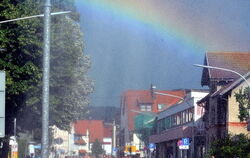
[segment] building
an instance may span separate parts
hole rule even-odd
[[[53,149],[53,154],[58,156],[59,157],[67,155],[69,151],[69,132],[64,130],[61,130],[55,126],[52,127],[53,139],[52,143]]]
[[[231,72],[213,69],[208,69],[204,68],[203,70],[201,82],[202,86],[209,86],[210,94],[197,103],[201,106],[205,107],[205,113],[204,117],[206,132],[206,150],[208,151],[211,144],[214,140],[219,139],[224,137],[228,134],[232,134],[247,133],[246,122],[240,122],[238,115],[239,114],[238,103],[236,102],[234,94],[243,88],[247,86],[246,82],[238,75]],[[250,53],[230,52],[223,53],[206,53],[204,65],[219,67],[229,69],[237,72],[245,76],[245,78],[249,80],[250,64]]]
[[[79,120],[73,123],[72,136],[71,140],[73,140],[72,147],[71,151],[76,155],[84,156],[91,152],[91,148],[94,141],[95,143],[96,139],[101,143],[106,155],[111,155],[112,149],[112,136],[113,130],[112,132],[113,125],[111,124],[106,124],[101,120]]]
[[[206,96],[209,93],[205,90],[186,90],[186,95],[183,101],[171,106],[158,114],[157,116],[156,129],[156,133],[150,136],[150,142],[156,144],[156,153],[159,158],[169,158],[173,157],[178,158],[185,157],[187,158],[204,156],[205,140],[203,124],[202,117],[204,113],[204,108],[197,106],[196,102]],[[188,142],[188,147],[184,149],[181,149],[180,142],[184,138],[190,142],[190,145]]]
[[[144,152],[143,152],[146,146],[145,145],[139,138],[138,135],[135,130],[135,118],[140,114],[152,114],[154,115],[159,112],[181,101],[181,99],[179,98],[167,96],[162,95],[152,94],[152,91],[148,90],[128,90],[122,94],[121,101],[121,110],[120,115],[121,115],[119,131],[118,138],[119,136],[118,145],[121,153],[125,154],[126,155],[130,154],[134,155],[139,153],[142,158]],[[175,95],[181,97],[181,98],[185,96],[186,94],[185,90],[174,90],[172,91],[158,91],[156,92]],[[126,149],[127,146],[131,146],[133,150],[129,153]]]

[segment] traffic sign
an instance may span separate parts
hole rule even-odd
[[[148,147],[150,149],[155,149],[156,147],[157,146],[153,143],[150,143]]]
[[[180,149],[184,149],[185,150],[189,149],[190,141],[190,139],[188,138],[183,138],[180,140],[178,140],[177,145],[179,148]]]
[[[183,145],[189,145],[190,143],[189,138],[182,138],[182,141]]]

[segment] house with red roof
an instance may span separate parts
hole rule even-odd
[[[106,154],[109,155],[111,154],[112,144],[112,124],[106,124],[101,120],[79,120],[73,123],[72,133],[73,149],[72,149],[76,154],[77,155],[85,155],[91,152],[91,148],[93,143],[97,140],[102,144],[103,149],[104,149]]]
[[[125,154],[128,154],[126,150],[126,146],[133,146],[133,150],[131,154],[138,154],[143,152],[141,152],[145,147],[145,146],[142,141],[138,138],[138,136],[135,132],[135,118],[140,114],[152,114],[154,115],[163,110],[170,107],[175,104],[181,101],[181,99],[180,98],[184,98],[186,94],[185,90],[162,91],[158,91],[156,92],[170,94],[175,95],[181,97],[179,98],[167,96],[165,95],[151,94],[153,93],[149,90],[128,90],[122,94],[121,101],[121,106],[120,104],[121,110],[120,114],[121,116],[120,120],[119,137],[119,148],[124,151],[125,151]]]
[[[247,124],[245,121],[241,122],[238,117],[239,113],[239,104],[236,102],[235,93],[242,89],[248,86],[246,81],[238,75],[236,73],[214,69],[210,69],[204,68],[202,73],[201,84],[203,86],[208,86],[210,90],[210,93],[200,101],[198,102],[200,106],[205,107],[205,114],[203,119],[205,120],[206,136],[206,150],[208,151],[210,146],[213,141],[219,139],[223,138],[230,133],[233,134],[248,133],[246,128]],[[250,52],[210,52],[205,55],[204,65],[212,66],[217,67],[229,69],[238,73],[245,77],[249,84],[250,76]]]

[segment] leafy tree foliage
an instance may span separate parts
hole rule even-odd
[[[100,142],[97,138],[92,145],[91,151],[93,155],[97,158],[99,158],[101,154],[104,154],[104,151]]]
[[[245,121],[250,117],[249,114],[248,110],[250,109],[250,88],[248,87],[243,90],[244,89],[240,89],[238,93],[235,93],[236,100],[239,104],[239,116],[238,116],[240,120],[241,121]]]
[[[250,148],[250,141],[246,135],[242,134],[238,135],[232,136],[228,135],[226,138],[222,139],[214,140],[216,141],[212,142],[211,148],[209,152],[209,155],[212,156],[212,155],[216,157],[217,158],[232,158],[236,157],[241,158],[249,158],[250,156],[250,152],[249,154]]]
[[[0,70],[6,70],[6,135],[13,135],[13,119],[17,117],[18,130],[36,130],[36,128],[41,128],[41,109],[42,105],[41,101],[42,93],[42,61],[43,31],[43,18],[35,18],[27,20],[23,20],[4,24],[0,24],[0,48],[5,50],[0,52]],[[88,96],[93,90],[93,84],[86,74],[90,66],[90,57],[83,55],[83,46],[82,35],[79,24],[79,15],[75,12],[69,15],[62,15],[52,16],[51,23],[51,59],[50,88],[50,125],[55,125],[62,129],[69,129],[69,123],[82,115],[87,110],[83,107],[88,104]],[[35,1],[31,0],[4,0],[0,2],[0,21],[39,14],[43,12],[42,6],[44,1],[40,0]],[[74,1],[70,0],[54,0],[52,4],[53,6],[52,11],[70,10],[75,11],[74,5]]]

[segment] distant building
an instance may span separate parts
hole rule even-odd
[[[121,101],[121,110],[120,115],[121,115],[119,131],[118,138],[119,138],[118,143],[119,141],[118,145],[120,150],[120,154],[124,154],[126,155],[131,154],[136,155],[134,154],[139,154],[144,157],[143,152],[146,146],[145,145],[138,137],[138,135],[135,131],[135,118],[140,114],[151,114],[155,115],[159,112],[181,101],[181,100],[182,99],[173,97],[155,94],[152,94],[150,90],[128,90],[122,94]],[[157,92],[175,95],[180,96],[181,98],[185,96],[186,94],[185,90],[174,90],[172,91],[157,91]],[[133,146],[133,150],[129,152],[125,148],[129,146]]]
[[[64,130],[61,130],[55,126],[52,127],[53,131],[52,130],[53,134],[53,142],[52,140],[53,151],[55,155],[62,156],[67,155],[69,151],[69,132]]]
[[[112,150],[112,124],[106,124],[101,120],[78,120],[73,124],[72,135],[72,140],[74,140],[74,144],[72,150],[77,155],[82,155],[82,156],[86,155],[91,152],[91,148],[93,143],[96,139],[101,143],[106,155],[110,155]]]
[[[189,158],[192,157],[199,158],[204,156],[203,148],[205,150],[205,143],[204,126],[203,122],[201,118],[205,112],[203,107],[197,106],[196,102],[204,97],[209,93],[205,90],[186,90],[187,94],[182,102],[175,104],[161,112],[157,115],[156,132],[155,134],[150,136],[150,142],[156,144],[156,152],[159,158],[172,158],[170,157],[178,158],[185,157]],[[186,149],[181,149],[181,144],[177,142],[183,141],[181,140],[185,138],[188,139],[190,144],[188,144]]]
[[[218,139],[223,138],[228,134],[232,134],[247,133],[246,122],[240,122],[239,117],[238,119],[239,111],[238,104],[234,96],[235,92],[237,92],[241,89],[247,86],[246,82],[236,74],[231,72],[213,69],[208,69],[204,68],[202,75],[201,84],[209,87],[210,91],[209,95],[208,95],[200,101],[198,103],[200,106],[205,107],[205,113],[204,117],[206,133],[206,151],[208,151],[210,146],[213,141]],[[206,53],[204,65],[219,67],[229,69],[237,72],[245,76],[249,82],[250,72],[250,53],[228,52],[223,53]]]

